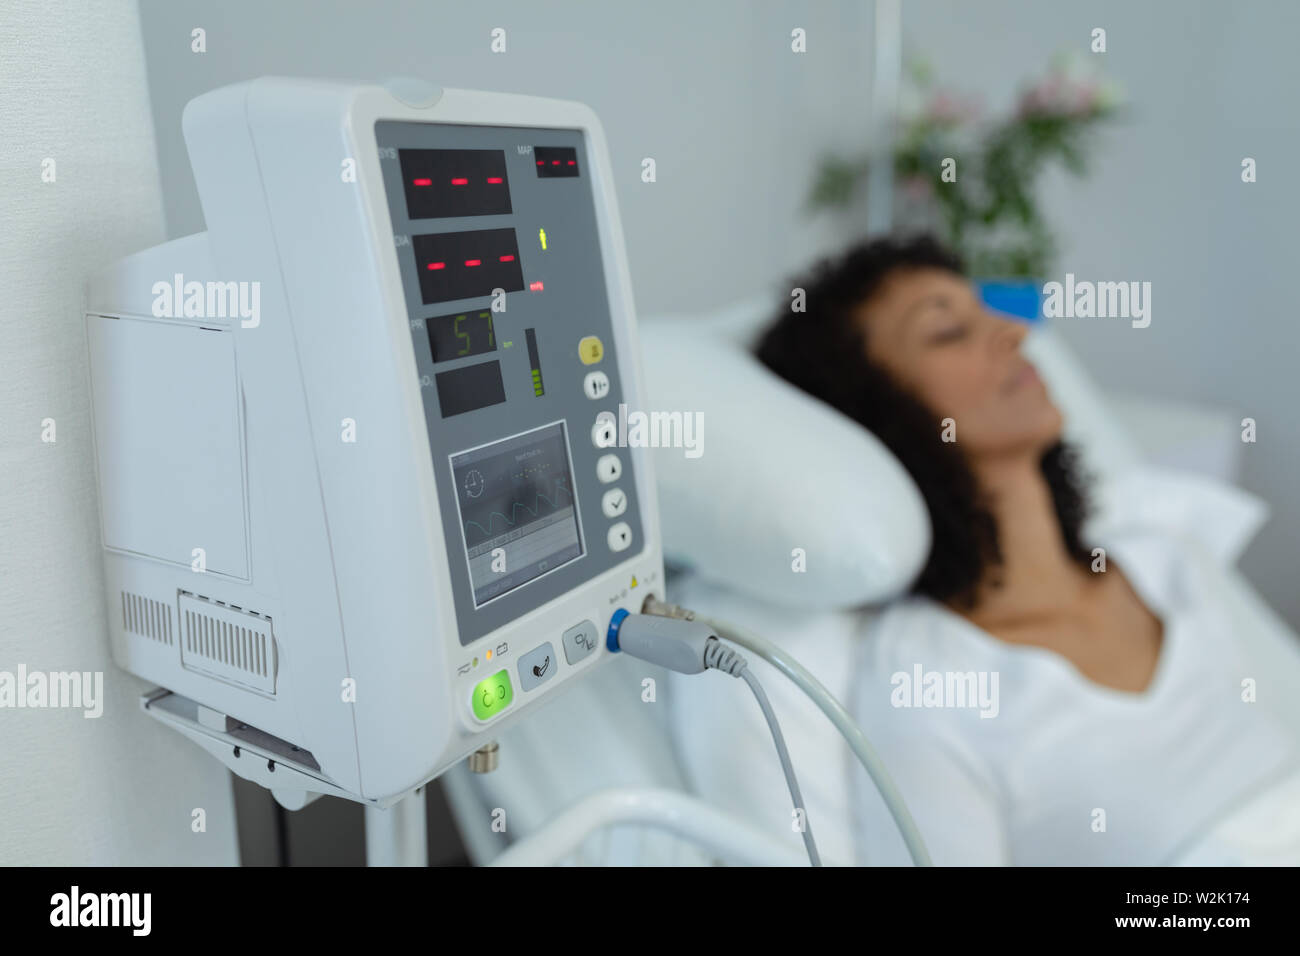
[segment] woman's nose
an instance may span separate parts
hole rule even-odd
[[[995,324],[994,329],[994,339],[998,349],[1018,349],[1029,330],[1028,325],[1020,320],[1001,317],[993,313],[988,313]]]

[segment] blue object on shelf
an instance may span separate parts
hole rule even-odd
[[[1041,300],[1041,283],[1025,280],[999,281],[995,280],[977,281],[981,298],[989,309],[1000,312],[1035,323],[1040,321],[1042,315]]]

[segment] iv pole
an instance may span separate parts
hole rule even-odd
[[[870,165],[867,184],[867,234],[872,235],[889,233],[892,224],[893,172],[893,125],[897,110],[901,73],[901,0],[874,0],[874,41],[871,110],[871,141],[876,147],[873,152],[877,158]]]

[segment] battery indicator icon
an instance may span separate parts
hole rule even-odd
[[[541,397],[544,393],[544,388],[536,339],[535,328],[527,328],[525,332],[528,353],[531,371],[531,377],[535,396]]]

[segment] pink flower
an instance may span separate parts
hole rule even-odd
[[[975,118],[979,112],[979,102],[974,99],[963,99],[946,91],[936,91],[927,104],[924,117],[928,122],[954,124]]]
[[[932,188],[930,183],[925,177],[918,175],[912,175],[904,179],[900,184],[904,197],[909,200],[916,201],[926,200],[931,194]]]
[[[1021,98],[1021,112],[1029,114],[1042,114],[1055,112],[1060,98],[1062,82],[1059,75],[1051,73],[1038,83],[1030,88]]]
[[[1103,93],[1097,80],[1090,77],[1077,80],[1063,70],[1053,69],[1044,79],[1024,92],[1018,102],[1017,115],[1021,117],[1030,116],[1057,116],[1076,117],[1090,115],[1100,107]]]
[[[1095,82],[1088,82],[1075,89],[1074,115],[1088,115],[1096,110],[1098,103],[1099,85]]]

